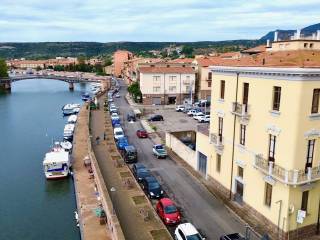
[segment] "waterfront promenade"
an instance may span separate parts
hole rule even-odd
[[[84,106],[80,112],[78,116],[77,128],[76,128],[74,140],[73,159],[73,165],[74,179],[75,189],[77,197],[77,202],[79,214],[81,235],[83,240],[91,240],[102,239],[107,240],[111,239],[110,233],[108,229],[105,224],[100,225],[99,219],[96,215],[94,211],[99,207],[99,202],[97,198],[97,189],[95,185],[95,180],[91,176],[87,169],[84,165],[84,159],[88,154],[88,140],[89,136],[88,127],[88,111]]]

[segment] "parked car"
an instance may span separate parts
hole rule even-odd
[[[119,117],[115,117],[111,119],[111,120],[112,125],[115,129],[116,125],[120,125],[121,122]]]
[[[123,153],[124,157],[124,161],[127,163],[136,163],[138,159],[137,158],[137,152],[136,148],[132,145],[127,145],[129,146],[125,146],[124,149]]]
[[[196,228],[190,223],[184,223],[179,225],[178,225],[174,232],[175,238],[177,240],[184,240],[188,239],[193,240],[204,240],[204,239],[200,234]]]
[[[179,106],[175,106],[177,107],[175,108],[177,112],[182,112],[185,108],[185,106],[183,105],[177,105]]]
[[[199,117],[206,115],[205,114],[201,112],[198,112],[194,114],[193,117],[196,121],[197,119],[198,121]]]
[[[142,187],[146,193],[147,195],[150,199],[155,198],[160,198],[162,197],[164,192],[163,191],[159,183],[155,177],[153,176],[149,176],[142,179]]]
[[[134,123],[136,121],[136,117],[134,113],[133,112],[129,112],[128,114],[127,112],[127,121],[129,122],[133,121]]]
[[[210,121],[210,115],[206,115],[198,117],[197,121],[198,119],[198,122],[203,123],[209,123]]]
[[[146,167],[141,163],[135,163],[134,165],[133,163],[132,170],[134,175],[136,176],[137,171],[140,169],[146,169]]]
[[[140,182],[145,178],[148,177],[152,176],[151,175],[150,171],[146,168],[139,168],[135,173],[134,171],[135,176],[139,183]]]
[[[148,120],[149,121],[163,121],[164,120],[162,115],[155,115],[151,116]]]
[[[118,128],[114,128],[114,136],[115,140],[117,140],[122,137],[124,137],[124,132],[122,128],[120,127],[116,127]]]
[[[197,113],[202,111],[199,109],[192,109],[188,111],[187,114],[188,116],[192,116]]]
[[[123,149],[127,146],[129,146],[128,139],[125,137],[121,137],[117,139],[117,148],[120,150],[125,150]]]
[[[112,112],[111,114],[111,118],[114,117],[119,117],[118,113],[116,112]]]
[[[118,92],[115,96],[116,98],[120,98],[120,94]]]
[[[181,218],[180,212],[179,211],[173,202],[168,198],[163,198],[159,200],[156,206],[156,210],[159,216],[166,225],[178,224],[180,222]]]
[[[158,159],[161,158],[166,158],[167,156],[167,152],[162,144],[156,144],[155,146],[154,144],[152,151],[153,149],[153,153]]]
[[[136,135],[140,138],[148,138],[148,134],[146,130],[142,129],[140,129],[136,131]]]
[[[220,240],[245,240],[245,238],[238,233],[234,233],[232,234],[224,235],[220,237]]]
[[[184,110],[182,111],[185,113],[187,113],[194,108],[190,107],[192,106],[186,106]]]

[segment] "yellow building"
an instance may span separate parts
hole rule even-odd
[[[201,172],[225,198],[230,200],[237,212],[248,222],[253,223],[264,232],[268,231],[274,239],[305,239],[310,235],[314,235],[319,228],[320,202],[320,111],[319,107],[320,87],[320,68],[252,67],[236,67],[214,66],[210,68],[212,75],[211,110],[211,120],[208,135],[197,131],[197,155],[196,160],[197,170]]]

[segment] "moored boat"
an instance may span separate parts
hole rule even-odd
[[[67,122],[71,124],[73,124],[77,122],[77,115],[70,115],[68,118]]]
[[[63,138],[66,140],[72,140],[73,138],[73,137],[75,126],[74,124],[66,124],[64,128]]]
[[[86,101],[90,100],[90,96],[89,93],[84,93],[84,95],[83,93],[81,97],[83,101]]]
[[[51,151],[45,154],[45,157],[43,161],[43,166],[45,175],[47,179],[55,179],[64,178],[68,176],[70,172],[70,167],[71,165],[69,153],[64,150],[60,145],[58,142],[57,142]]]
[[[60,142],[60,146],[66,151],[70,153],[72,151],[72,147],[73,147],[71,142],[64,140],[66,141]]]
[[[71,115],[75,113],[75,109],[79,109],[78,108],[80,109],[80,104],[68,104],[64,105],[62,109],[63,113],[63,115]]]

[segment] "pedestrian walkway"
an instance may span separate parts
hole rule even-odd
[[[148,240],[152,239],[159,240],[164,240],[171,239],[171,236],[158,217],[150,203],[136,182],[128,166],[124,164],[122,159],[114,143],[110,118],[105,116],[106,114],[101,107],[100,110],[93,110],[91,114],[91,119],[90,124],[92,137],[93,141],[98,135],[101,140],[98,145],[94,140],[93,145],[93,149],[106,185],[112,200],[115,212],[120,222],[126,240]],[[103,106],[103,99],[102,96],[99,100],[100,106]],[[104,133],[106,133],[106,140],[103,140]]]
[[[81,235],[83,240],[93,240],[100,239],[107,240],[111,239],[110,234],[108,230],[104,224],[100,224],[99,218],[96,216],[95,211],[99,206],[99,202],[96,195],[96,191],[95,184],[94,180],[88,170],[84,165],[84,159],[88,153],[88,149],[87,140],[89,135],[87,126],[88,124],[87,118],[88,110],[83,107],[78,116],[78,120],[74,138],[73,159],[74,159],[73,166],[75,189],[76,187],[77,202],[79,213]]]

